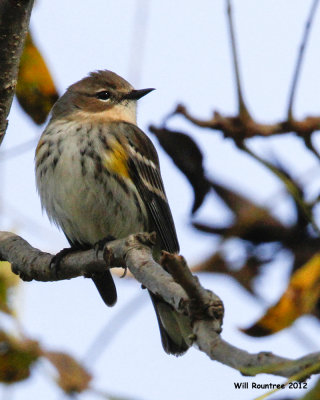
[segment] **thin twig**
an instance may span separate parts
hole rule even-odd
[[[303,139],[306,146],[313,154],[316,158],[320,159],[320,155],[319,153],[313,145],[312,140],[312,136],[310,135],[308,136],[304,136]]]
[[[189,298],[193,300],[192,307],[192,312],[193,318],[198,319],[206,318],[208,317],[222,320],[224,312],[224,308],[222,302],[220,307],[217,306],[215,299],[213,299],[213,304],[211,304],[212,299],[209,291],[205,291],[201,285],[198,278],[192,274],[183,256],[175,254],[171,254],[163,250],[161,260],[161,264],[171,275],[175,281],[181,285],[186,292]]]
[[[292,109],[295,96],[296,90],[297,85],[301,70],[301,68],[305,52],[306,47],[315,13],[319,2],[319,0],[314,0],[312,5],[310,11],[306,24],[304,33],[300,47],[297,61],[294,72],[293,77],[289,98],[289,102],[288,106],[287,117],[289,121],[293,119]]]
[[[227,0],[227,9],[228,23],[229,31],[231,46],[233,62],[234,70],[236,81],[237,93],[238,99],[239,115],[241,119],[249,119],[251,118],[247,107],[244,101],[241,84],[239,66],[239,62],[236,43],[232,13],[231,0]]]
[[[222,131],[225,137],[230,137],[237,141],[259,136],[266,137],[294,132],[299,136],[303,138],[311,136],[312,133],[320,129],[320,116],[309,116],[301,120],[282,121],[271,124],[262,124],[251,119],[247,120],[243,120],[238,116],[225,116],[216,111],[213,114],[212,118],[207,120],[200,119],[193,116],[184,105],[178,104],[173,112],[168,115],[166,122],[173,116],[179,114],[184,116],[190,122],[197,126],[210,129]]]
[[[320,236],[320,229],[316,223],[309,208],[299,194],[297,190],[296,186],[291,184],[288,179],[283,172],[274,166],[273,164],[259,156],[250,150],[244,143],[238,144],[238,148],[245,152],[257,161],[265,166],[269,170],[275,174],[286,186],[286,188],[293,198],[306,219],[308,220],[316,233]]]

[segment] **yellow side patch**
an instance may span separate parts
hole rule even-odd
[[[128,157],[123,147],[120,143],[113,139],[112,143],[107,143],[111,146],[111,150],[106,151],[104,161],[104,166],[110,171],[115,173],[124,178],[129,178],[128,163]]]

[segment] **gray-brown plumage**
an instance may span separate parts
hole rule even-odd
[[[157,153],[151,141],[136,125],[136,101],[153,89],[135,90],[127,81],[110,71],[98,71],[69,87],[66,93],[61,97],[52,110],[52,117],[39,142],[36,152],[36,171],[37,185],[43,207],[51,220],[61,227],[73,248],[85,248],[92,247],[107,237],[122,238],[134,233],[155,230],[157,234],[156,254],[163,250],[174,253],[180,251],[174,224],[163,186]],[[189,348],[188,338],[189,328],[187,320],[175,311],[159,297],[150,293],[157,315],[163,346],[168,353],[179,355]],[[113,305],[116,300],[116,291],[110,271],[92,277],[106,305]]]

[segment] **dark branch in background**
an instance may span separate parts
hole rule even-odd
[[[287,114],[287,118],[289,122],[293,122],[293,105],[296,92],[297,84],[300,76],[302,63],[305,53],[307,43],[311,29],[312,23],[320,0],[314,0],[312,4],[308,18],[305,27],[305,29],[301,44],[299,51],[297,60],[293,76],[292,84],[289,97],[289,101]],[[309,135],[302,135],[302,139],[303,139],[306,146],[317,158],[320,158],[320,154],[313,145],[312,140],[311,134]],[[319,130],[319,124],[318,127]]]
[[[228,24],[237,94],[238,110],[236,116],[225,116],[215,110],[211,119],[205,120],[197,118],[183,105],[177,105],[174,111],[167,115],[159,127],[152,125],[148,128],[158,139],[160,144],[189,181],[193,188],[196,207],[192,211],[193,213],[201,207],[205,198],[214,191],[233,215],[233,221],[227,225],[202,223],[191,221],[198,230],[211,234],[221,240],[211,256],[196,267],[197,271],[219,272],[231,276],[257,298],[259,296],[254,289],[254,280],[259,276],[262,268],[277,258],[280,251],[287,249],[292,257],[291,275],[308,264],[319,250],[319,235],[320,231],[315,218],[315,207],[318,199],[308,200],[307,190],[281,161],[274,159],[270,161],[259,156],[250,149],[246,140],[257,136],[264,137],[292,133],[296,133],[303,141],[305,146],[320,160],[320,155],[312,144],[313,133],[320,129],[320,116],[310,116],[298,121],[292,117],[292,108],[303,57],[318,0],[314,0],[307,20],[290,91],[287,119],[276,123],[262,124],[254,120],[249,113],[245,104],[241,84],[239,64],[232,15],[231,0],[226,0]],[[236,146],[275,175],[284,186],[293,204],[293,209],[296,219],[289,226],[285,226],[264,207],[233,190],[208,178],[209,174],[203,166],[202,152],[195,141],[184,132],[178,132],[168,127],[168,122],[174,115],[180,115],[193,124],[199,127],[220,131],[225,138],[231,138]],[[241,239],[244,252],[244,259],[240,261],[241,265],[236,261],[230,261],[224,254],[224,243],[233,238]],[[268,373],[272,372],[270,364],[282,362],[262,352],[255,360],[253,355],[247,355],[256,367],[259,359],[262,365],[267,365]],[[308,309],[297,311],[295,302],[292,302],[291,311],[295,312],[295,319],[304,314],[311,314],[319,318],[319,302]],[[230,350],[230,344],[224,349],[219,336],[219,344],[212,358],[218,360],[219,350],[223,353],[222,358],[226,359],[229,351],[234,355],[238,366],[237,349]],[[270,319],[255,325],[267,335],[275,332],[275,321]],[[312,359],[309,367],[319,371],[319,355]],[[210,356],[210,349],[214,344],[215,337],[211,337],[212,341],[206,348],[199,346]],[[259,373],[246,368],[236,367],[245,374]],[[247,361],[246,354],[241,351],[241,356],[245,365]],[[312,289],[311,285],[305,292],[306,297]],[[308,364],[302,358],[300,361],[308,368]],[[194,330],[199,342],[201,336]],[[187,155],[184,160],[180,154]],[[279,364],[275,369],[279,373]],[[281,311],[276,318],[281,318]],[[175,145],[179,138],[179,146]],[[291,370],[292,374],[298,372]]]
[[[146,233],[142,234],[132,235],[125,239],[109,242],[102,255],[97,256],[94,250],[83,251],[70,254],[63,259],[57,277],[55,271],[50,268],[50,262],[53,256],[33,248],[25,240],[12,233],[0,232],[0,255],[2,259],[11,262],[15,273],[19,274],[23,279],[30,280],[34,279],[43,281],[69,279],[76,276],[88,276],[92,273],[108,267],[127,267],[137,280],[145,287],[159,295],[179,312],[189,315],[192,322],[194,337],[194,341],[200,350],[204,352],[212,359],[238,370],[245,375],[255,375],[259,373],[268,373],[288,377],[299,373],[304,378],[320,371],[320,353],[314,353],[297,360],[291,360],[274,355],[268,352],[252,354],[237,348],[222,340],[219,334],[221,329],[223,310],[222,302],[215,294],[203,288],[187,268],[184,260],[179,256],[165,253],[162,261],[169,270],[175,270],[174,279],[158,264],[152,258],[152,246],[154,242],[154,236]],[[307,374],[303,371],[312,364],[314,369],[309,369]]]
[[[294,132],[303,139],[306,146],[317,158],[320,158],[319,154],[312,144],[312,134],[320,128],[320,116],[309,116],[304,119],[299,121],[294,119],[292,113],[292,108],[296,90],[297,83],[299,78],[304,54],[311,27],[319,0],[314,0],[310,10],[298,56],[291,87],[288,106],[287,119],[273,124],[262,124],[254,120],[249,113],[244,100],[240,77],[239,65],[232,14],[231,0],[226,0],[230,42],[231,44],[233,64],[237,90],[238,106],[238,115],[234,116],[224,116],[216,110],[211,119],[205,120],[199,119],[192,115],[184,105],[180,104],[164,119],[163,125],[160,129],[164,128],[169,120],[175,115],[181,115],[196,126],[221,131],[225,137],[231,138],[238,144],[242,142],[246,139],[258,136],[266,137]]]
[[[297,61],[294,72],[292,84],[289,99],[288,109],[287,114],[287,118],[289,121],[293,119],[293,114],[292,109],[298,81],[301,70],[302,63],[311,27],[316,11],[319,1],[320,0],[314,0],[310,10],[309,16],[306,24],[305,29],[300,48]]]
[[[8,123],[7,119],[11,106],[17,81],[18,71],[20,59],[23,49],[26,34],[28,29],[30,17],[34,0],[1,0],[0,5],[0,53],[1,57],[0,70],[0,145],[4,137]]]
[[[318,1],[314,0],[308,18],[298,57],[290,93],[288,119],[272,124],[262,124],[255,121],[248,112],[244,100],[241,85],[238,59],[232,15],[231,0],[226,0],[229,32],[239,108],[237,116],[224,116],[218,112],[214,112],[213,117],[207,120],[202,120],[195,117],[181,104],[164,119],[161,127],[149,126],[150,131],[158,138],[161,145],[177,166],[181,170],[192,185],[195,197],[192,213],[198,210],[203,203],[205,196],[209,193],[211,185],[207,178],[207,173],[204,169],[202,153],[194,140],[184,133],[171,130],[167,127],[168,120],[175,115],[182,115],[190,122],[199,127],[217,130],[223,133],[224,137],[231,138],[240,149],[274,174],[284,185],[289,195],[294,201],[297,218],[296,226],[292,226],[294,232],[300,240],[303,236],[310,238],[307,232],[308,224],[312,226],[314,232],[319,235],[320,231],[314,217],[314,202],[307,201],[306,190],[298,184],[288,170],[282,166],[280,161],[276,160],[271,162],[255,154],[247,145],[245,140],[257,136],[266,137],[294,132],[303,140],[306,147],[320,160],[320,156],[312,143],[312,134],[320,129],[320,116],[310,116],[300,121],[293,119],[291,110],[302,61],[311,26]],[[226,228],[220,229],[215,227],[207,232],[225,237],[239,237],[239,229],[244,222],[252,230],[253,226],[252,219],[246,217],[246,221],[240,218],[234,226],[238,229]],[[273,232],[273,241],[279,242],[286,247],[282,236],[277,236],[277,232]],[[179,147],[174,143],[179,139]],[[180,157],[187,152],[188,157]],[[251,240],[252,236],[243,239]]]
[[[309,138],[313,132],[319,130],[320,126],[320,116],[309,116],[302,120],[281,121],[273,124],[262,124],[252,120],[241,120],[239,116],[224,116],[215,110],[212,119],[206,120],[198,119],[191,114],[184,105],[179,104],[170,116],[177,115],[182,115],[190,122],[199,127],[207,128],[221,131],[225,137],[230,137],[236,141],[240,141],[257,136],[266,137],[294,132],[299,136]]]
[[[244,120],[251,119],[248,109],[244,101],[243,93],[241,85],[238,56],[235,36],[234,31],[234,27],[232,13],[232,9],[230,0],[227,0],[227,9],[228,23],[230,39],[232,52],[233,63],[235,76],[236,80],[237,95],[238,99],[238,105],[239,117]]]

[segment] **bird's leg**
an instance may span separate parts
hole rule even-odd
[[[96,254],[97,257],[100,250],[101,251],[102,251],[107,243],[113,240],[115,240],[115,237],[111,236],[113,235],[109,235],[95,243],[94,247]]]
[[[97,242],[94,246],[94,248],[96,252],[96,256],[98,256],[99,251],[102,251],[107,243],[116,239],[116,238],[111,235],[108,235],[108,236],[101,240]],[[125,277],[127,272],[127,268],[125,265],[124,269],[124,273],[119,277],[121,278]]]
[[[66,255],[79,251],[79,248],[73,247],[69,247],[71,248],[65,248],[60,251],[51,259],[50,266],[51,269],[55,269],[56,273],[57,274],[58,274],[60,266],[60,264],[62,260]]]

